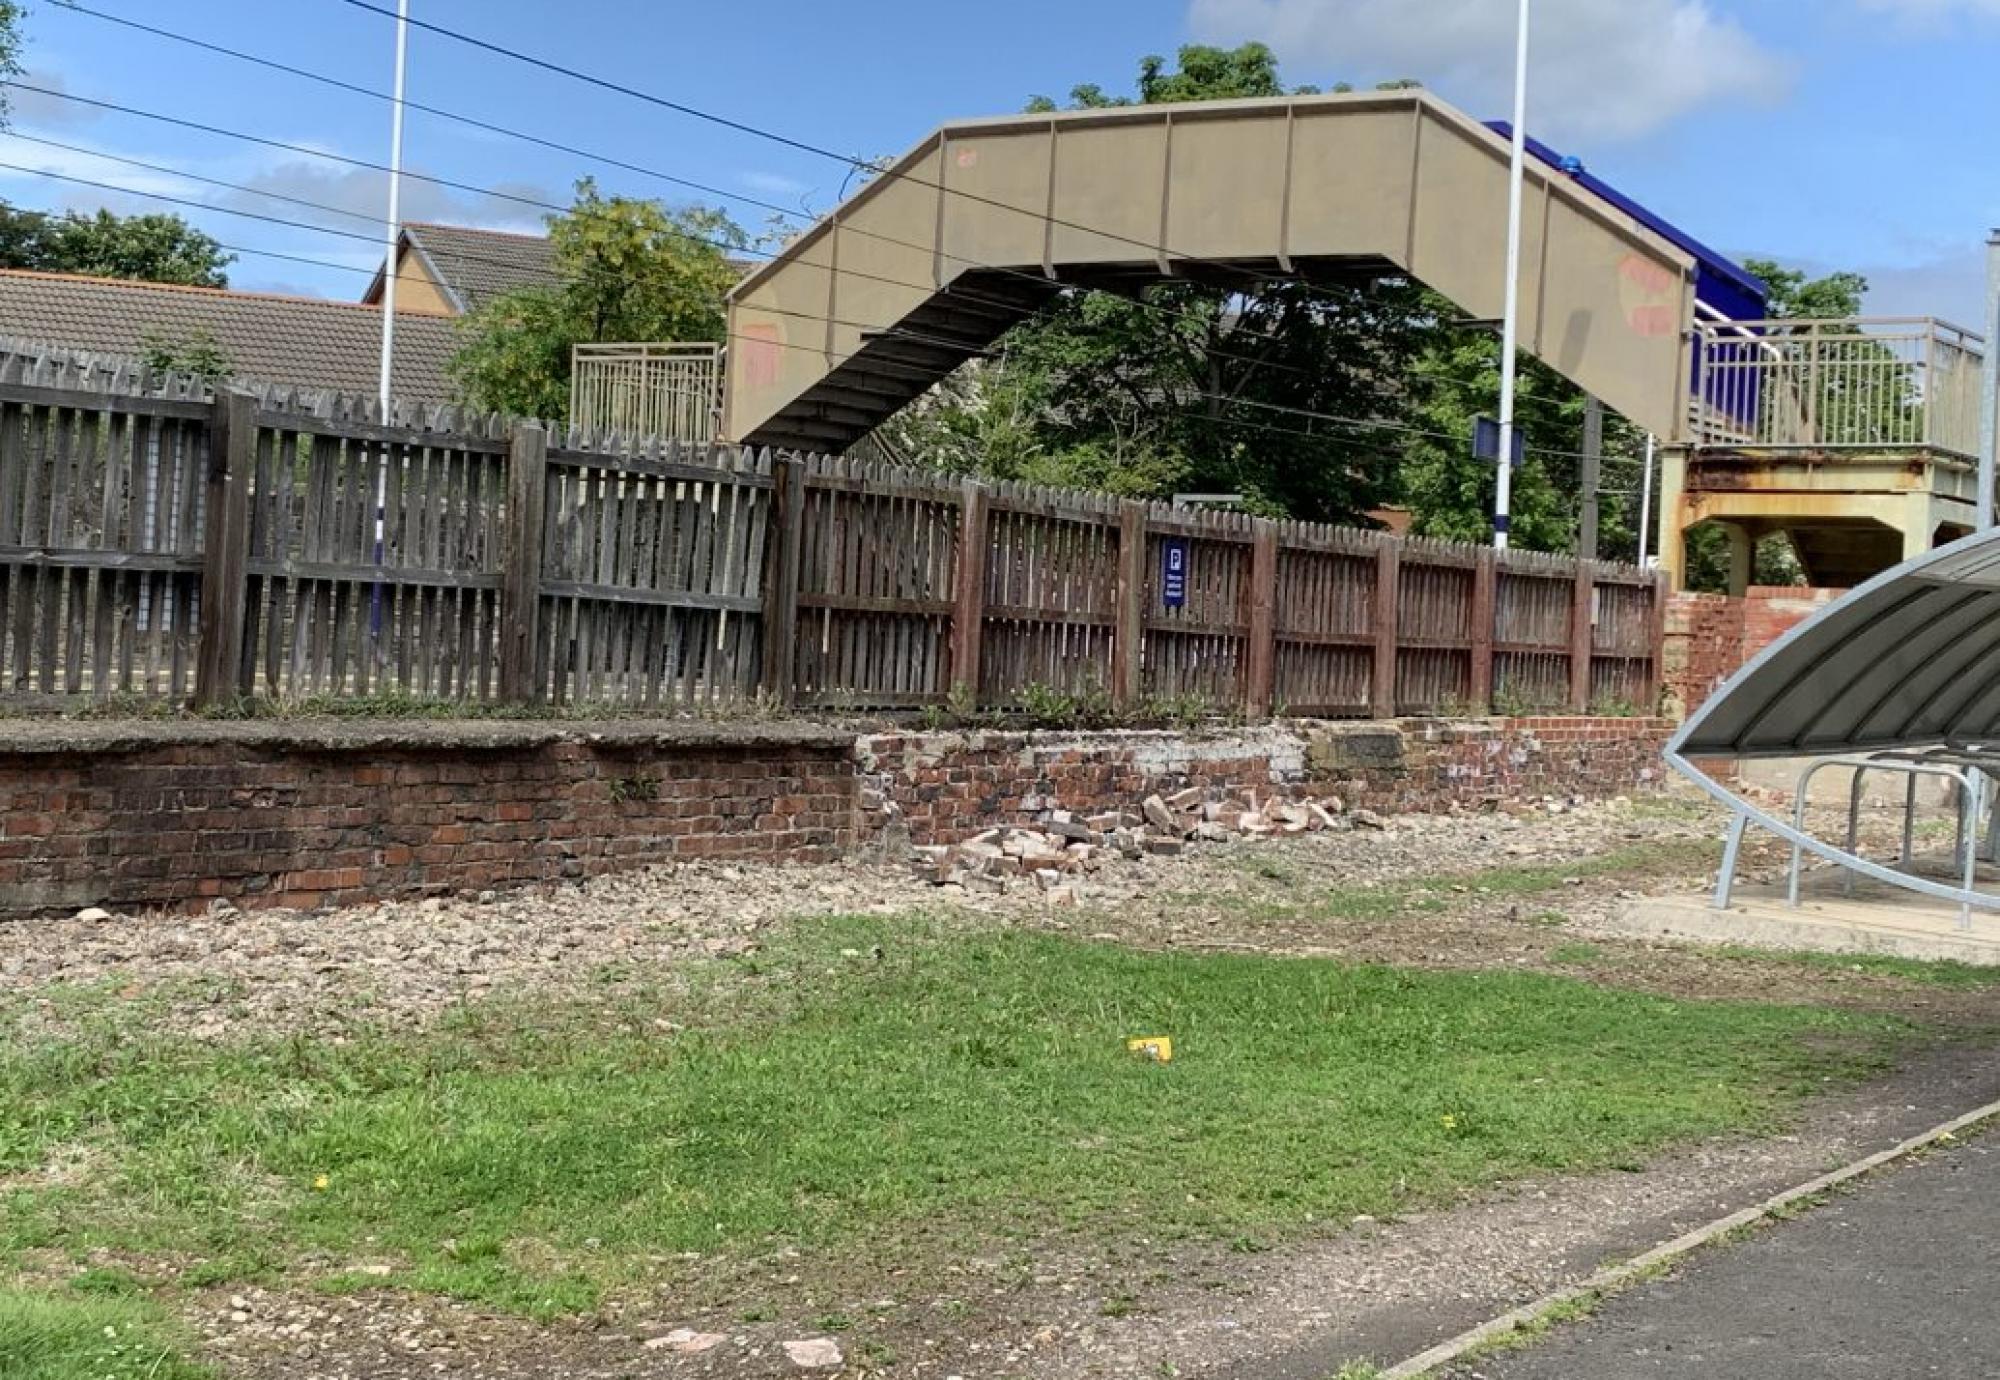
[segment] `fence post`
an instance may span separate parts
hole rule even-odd
[[[1370,711],[1374,718],[1387,719],[1396,717],[1396,695],[1401,545],[1392,538],[1381,540],[1376,553],[1376,580],[1372,613],[1374,641]]]
[[[1141,691],[1145,616],[1146,509],[1142,503],[1126,500],[1119,505],[1119,549],[1115,597],[1116,616],[1112,689],[1114,703],[1124,707],[1137,699]]]
[[[500,694],[508,702],[533,703],[542,699],[542,689],[536,678],[548,433],[539,425],[517,422],[510,436],[507,509],[501,565],[502,637],[500,651]]]
[[[800,561],[804,515],[804,461],[789,455],[775,459],[762,597],[763,639],[763,689],[766,697],[785,707],[796,701],[796,643]]]
[[[231,391],[215,399],[210,420],[200,618],[194,702],[198,708],[213,705],[245,692],[244,655],[249,490],[257,439],[256,398],[246,391]]]
[[[1473,713],[1483,716],[1491,713],[1494,691],[1494,669],[1497,614],[1498,561],[1496,552],[1490,548],[1478,550],[1475,559],[1471,627],[1472,638],[1469,695]]]
[[[1268,717],[1273,704],[1276,644],[1275,608],[1278,556],[1278,535],[1275,522],[1258,518],[1253,525],[1245,710],[1252,720]]]
[[[952,627],[951,675],[954,689],[960,685],[972,704],[978,704],[987,558],[989,542],[989,494],[983,485],[968,479],[963,484],[955,577],[955,598]]]
[[[1639,709],[1645,716],[1656,716],[1662,712],[1666,672],[1665,651],[1671,590],[1664,573],[1655,570],[1651,590],[1652,598],[1649,633],[1650,672],[1648,678],[1648,697]]]
[[[1572,712],[1581,714],[1589,709],[1592,673],[1594,580],[1590,563],[1579,561],[1574,576],[1569,649],[1570,675],[1569,701]]]

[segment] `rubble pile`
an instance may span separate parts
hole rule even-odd
[[[975,884],[1002,885],[1015,878],[1033,879],[1053,905],[1076,903],[1076,879],[1113,857],[1178,856],[1192,845],[1387,826],[1381,817],[1366,809],[1349,810],[1341,798],[1291,799],[1248,791],[1214,798],[1206,788],[1190,787],[1168,796],[1148,795],[1137,808],[1080,816],[1061,808],[1040,811],[1032,824],[991,828],[956,844],[916,848],[918,871],[935,885],[961,887]]]

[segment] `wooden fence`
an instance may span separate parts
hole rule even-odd
[[[384,424],[365,403],[287,395],[206,397],[199,386],[88,386],[18,366],[0,366],[0,704],[58,707],[82,701],[345,697],[383,694],[659,708],[766,698],[815,709],[894,710],[966,700],[1007,709],[1042,691],[1316,716],[1651,709],[1664,601],[1654,575],[1630,567],[1166,507],[1021,485],[965,483],[932,473],[720,447],[642,446],[437,411]]]

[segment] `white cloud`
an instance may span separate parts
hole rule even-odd
[[[102,118],[104,112],[98,107],[62,98],[69,90],[67,81],[60,72],[31,69],[18,80],[33,90],[17,86],[6,89],[4,95],[7,112],[15,122],[30,122],[44,126],[73,126],[94,123]]]
[[[1640,137],[1691,111],[1727,101],[1770,102],[1782,98],[1791,84],[1791,64],[1705,0],[1540,0],[1535,9],[1531,62],[1530,130],[1559,142],[1581,136],[1595,143]],[[1253,0],[1190,0],[1190,28],[1208,42],[1265,41],[1283,58],[1293,79],[1349,80],[1357,84],[1402,77],[1415,78],[1482,119],[1503,116],[1510,110],[1516,5],[1507,0]],[[1991,7],[2000,0],[1971,0]]]

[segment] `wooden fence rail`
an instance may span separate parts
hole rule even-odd
[[[1657,698],[1663,595],[1654,575],[1630,567],[1171,507],[1011,483],[983,484],[841,458],[645,443],[441,412],[383,420],[365,403],[133,383],[84,385],[0,363],[0,704],[56,707],[81,701],[408,696],[662,708],[765,699],[812,709],[903,710],[952,702],[1007,709],[1046,695],[1325,716],[1650,709]]]

